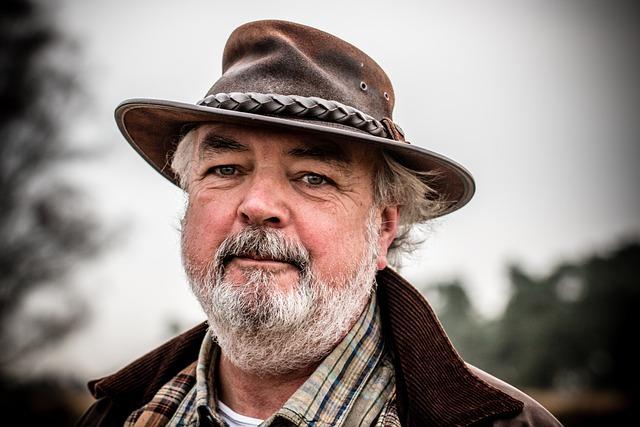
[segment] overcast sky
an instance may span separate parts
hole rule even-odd
[[[65,174],[88,192],[89,202],[105,225],[119,230],[119,237],[101,259],[78,266],[74,276],[76,289],[91,300],[92,321],[41,362],[41,369],[60,369],[88,376],[105,374],[168,338],[170,321],[186,328],[204,318],[188,289],[180,266],[177,228],[184,203],[183,195],[142,161],[119,134],[113,119],[113,108],[124,99],[142,97],[196,102],[220,75],[222,47],[231,31],[244,22],[267,18],[287,19],[320,28],[355,44],[376,60],[389,73],[397,97],[395,117],[412,143],[439,152],[465,165],[475,176],[478,190],[470,205],[434,224],[422,249],[406,262],[402,273],[418,286],[458,277],[465,283],[477,308],[487,315],[498,313],[508,298],[505,265],[516,261],[532,272],[543,274],[561,260],[572,260],[595,251],[605,251],[623,239],[640,235],[639,192],[638,96],[634,86],[639,64],[630,55],[637,33],[615,10],[592,10],[584,2],[442,1],[383,2],[323,1],[240,2],[129,0],[96,1],[63,0],[56,15],[63,33],[79,43],[78,79],[85,89],[86,106],[67,131],[74,145],[100,149],[98,158],[70,167]]]

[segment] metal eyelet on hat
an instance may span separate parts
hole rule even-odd
[[[385,91],[383,95],[386,100],[389,100],[390,98],[388,93],[386,92]]]
[[[361,81],[360,86],[360,88],[364,91],[366,91],[368,86],[367,85],[364,81]]]

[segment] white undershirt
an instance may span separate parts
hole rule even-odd
[[[220,400],[216,400],[218,412],[221,417],[229,427],[257,427],[264,421],[259,419],[253,418],[239,414],[234,411],[222,402]]]

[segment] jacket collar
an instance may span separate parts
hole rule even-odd
[[[386,269],[378,273],[378,295],[385,338],[393,353],[396,372],[397,402],[398,412],[403,425],[469,425],[481,421],[519,413],[523,407],[523,403],[492,387],[472,373],[453,347],[430,306],[418,291],[391,269]],[[124,408],[131,411],[143,405],[153,397],[158,389],[196,358],[208,325],[203,323],[171,340],[112,375],[89,383],[89,389],[95,398],[109,397]]]
[[[383,328],[386,341],[392,349],[396,371],[397,403],[398,412],[403,425],[468,425],[484,420],[521,412],[523,403],[494,388],[473,374],[451,344],[434,312],[421,294],[398,274],[388,268],[378,273],[378,295],[380,302]]]

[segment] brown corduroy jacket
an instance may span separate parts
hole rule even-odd
[[[386,269],[378,273],[378,295],[386,344],[393,353],[396,376],[397,398],[396,404],[399,418],[403,426],[560,426],[559,422],[539,404],[520,391],[463,361],[454,349],[429,305],[419,292],[392,270]],[[121,426],[127,415],[151,399],[159,388],[190,363],[197,359],[199,349],[206,330],[206,324],[201,324],[165,344],[112,375],[89,383],[90,392],[97,399],[79,422],[78,426]]]

